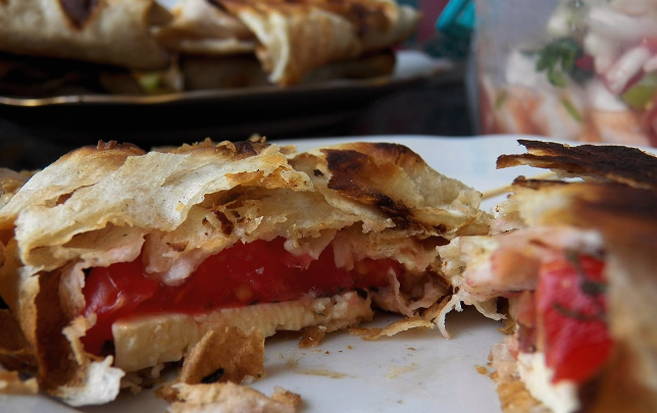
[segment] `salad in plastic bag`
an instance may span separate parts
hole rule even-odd
[[[535,134],[573,140],[657,146],[657,0],[564,0],[559,2],[546,23],[537,23],[545,26],[540,40],[533,39],[511,46],[496,76],[480,64],[479,95],[481,125],[484,133],[518,133]]]

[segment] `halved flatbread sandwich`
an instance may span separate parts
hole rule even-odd
[[[209,383],[223,377],[235,382],[261,374],[263,339],[281,330],[305,330],[314,338],[373,318],[372,306],[413,317],[411,325],[428,325],[418,317],[452,292],[441,271],[441,260],[436,247],[459,235],[488,234],[489,215],[479,210],[480,193],[431,169],[418,155],[402,145],[383,143],[351,143],[304,152],[254,139],[246,142],[205,142],[162,151],[145,152],[130,144],[103,143],[71,152],[33,176],[8,199],[0,211],[1,262],[0,294],[24,336],[25,346],[0,351],[36,375],[41,388],[73,405],[104,403],[114,399],[122,386],[138,387],[144,375],[156,374],[165,363],[183,361],[180,380],[188,384]]]
[[[551,411],[558,413],[587,412],[657,412],[657,254],[657,158],[638,149],[615,146],[569,146],[553,143],[520,140],[530,153],[519,155],[503,155],[498,160],[498,167],[521,165],[549,168],[558,173],[559,179],[547,180],[515,179],[509,199],[499,205],[492,236],[462,237],[439,249],[445,261],[443,270],[458,287],[455,297],[468,304],[478,305],[495,297],[506,298],[511,322],[507,339],[493,349],[492,356],[502,407],[505,412]]]

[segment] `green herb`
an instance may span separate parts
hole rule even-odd
[[[574,310],[568,308],[558,303],[555,303],[551,305],[553,309],[562,315],[566,317],[580,321],[586,322],[591,321],[605,321],[605,317],[604,313],[594,314],[587,314]]]
[[[622,100],[632,108],[636,110],[646,110],[657,94],[657,73],[653,72],[643,76],[640,80],[624,93],[622,95]]]
[[[580,255],[576,252],[568,249],[565,253],[566,260],[574,267],[579,279],[579,287],[584,294],[593,297],[601,295],[606,293],[607,285],[605,282],[594,281],[590,279],[582,267],[580,260]]]
[[[561,38],[552,41],[537,52],[538,58],[535,69],[539,72],[546,72],[548,81],[553,85],[559,87],[567,86],[568,77],[578,82],[582,82],[590,77],[591,73],[576,66],[576,60],[583,56],[583,51],[581,46],[572,38]]]
[[[499,110],[504,104],[508,98],[508,94],[506,90],[501,90],[497,95],[494,102],[494,108],[495,110]]]
[[[153,73],[138,74],[135,76],[140,86],[144,92],[151,94],[157,93],[160,89],[161,78],[160,73],[156,72],[151,72]]]
[[[584,280],[580,282],[580,288],[582,292],[586,295],[591,296],[597,296],[605,294],[607,289],[607,285],[605,283],[588,280]]]
[[[570,100],[566,97],[562,97],[561,102],[564,107],[568,113],[572,118],[578,122],[582,122],[583,118],[579,111],[577,109]]]

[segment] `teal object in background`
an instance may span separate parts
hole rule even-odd
[[[445,7],[436,22],[436,28],[440,34],[439,40],[433,46],[433,54],[446,57],[457,58],[466,58],[469,52],[470,43],[476,22],[476,13],[475,2],[471,0],[450,0]]]
[[[436,23],[436,27],[440,32],[463,36],[464,35],[468,35],[473,31],[475,24],[475,2],[468,0],[450,0],[443,10]]]

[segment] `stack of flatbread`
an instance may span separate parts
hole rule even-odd
[[[76,89],[101,90],[118,93],[154,93],[166,91],[248,86],[269,84],[286,85],[336,78],[372,77],[391,73],[394,66],[394,55],[390,49],[411,34],[418,20],[418,13],[412,8],[397,5],[393,0],[180,0],[170,11],[152,0],[0,0],[0,83],[0,92],[16,95],[41,95]]]

